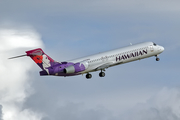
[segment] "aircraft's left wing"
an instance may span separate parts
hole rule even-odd
[[[113,62],[109,62],[107,63],[106,63],[100,66],[95,69],[96,71],[109,68],[110,67],[121,64],[124,62],[119,62],[117,63]]]
[[[106,63],[102,65],[99,66],[95,69],[96,71],[108,68],[109,67],[113,64],[115,64],[113,62],[109,62],[107,63]]]
[[[104,70],[110,67],[124,63],[122,61],[120,62],[116,63],[118,62],[108,62],[100,65],[94,66],[94,69],[93,67],[90,71],[86,72],[88,71],[84,71],[80,73],[82,74],[86,73],[91,72],[102,70]]]

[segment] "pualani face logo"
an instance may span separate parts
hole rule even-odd
[[[148,53],[147,49],[145,50],[139,51],[132,53],[124,55],[122,55],[118,57],[116,57],[116,61],[118,61],[119,59],[119,61],[131,58],[132,57],[142,56],[143,55]]]

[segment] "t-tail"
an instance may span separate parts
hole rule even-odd
[[[49,72],[48,68],[49,68],[57,64],[58,62],[55,61],[45,53],[44,52],[41,48],[37,48],[39,49],[35,49],[31,50],[25,52],[28,54],[24,55],[18,56],[10,58],[8,59],[12,59],[26,56],[32,57],[31,58],[44,72],[48,72],[43,74],[49,74]]]

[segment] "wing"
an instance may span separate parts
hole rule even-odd
[[[81,72],[81,74],[88,73],[89,72],[93,72],[106,69],[113,66],[118,65],[124,63],[122,61],[120,62],[116,63],[118,62],[109,62],[96,66],[89,71],[90,70],[86,71]]]
[[[119,63],[115,62],[110,62],[106,63],[102,65],[101,65],[94,70],[96,71],[106,69],[113,66],[118,65],[124,63],[122,62],[117,62]]]

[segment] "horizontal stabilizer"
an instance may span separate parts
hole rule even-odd
[[[21,57],[28,56],[26,55],[19,55],[21,56],[17,56],[9,58],[10,59],[18,58]]]

